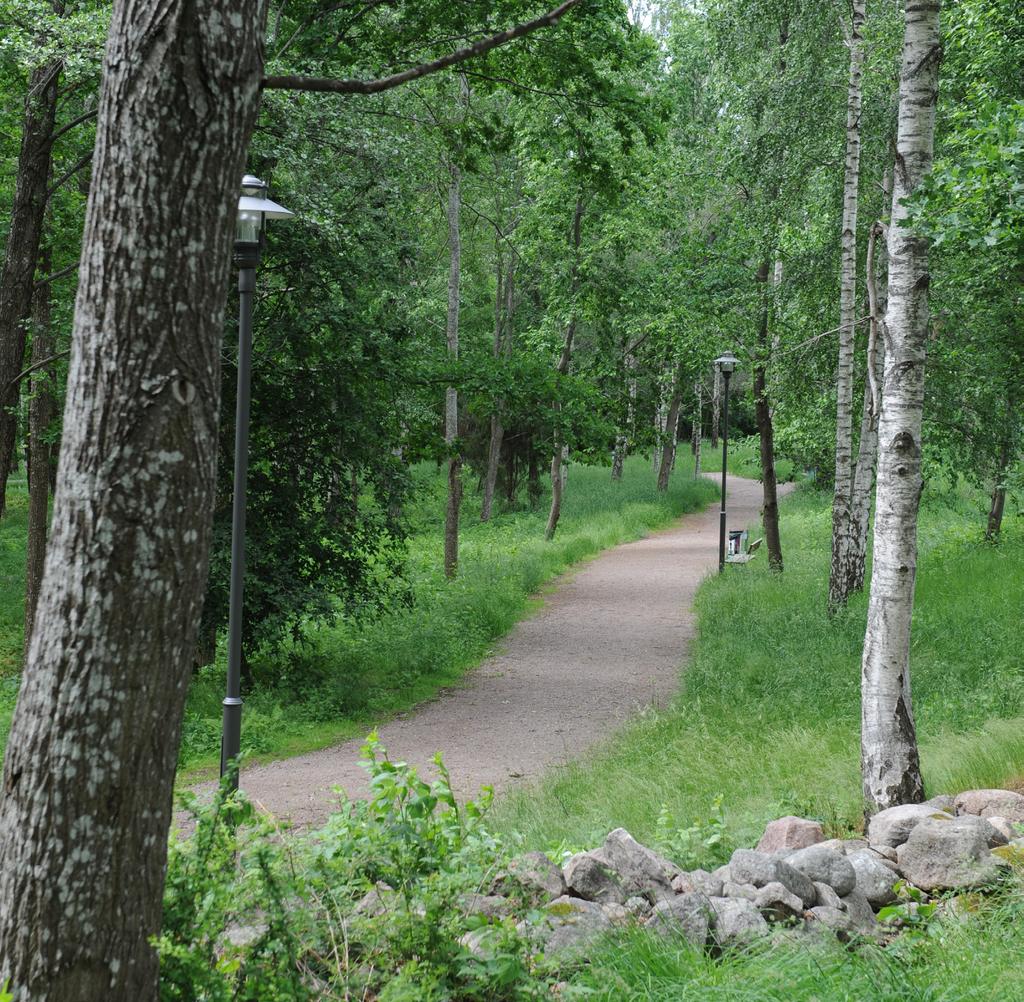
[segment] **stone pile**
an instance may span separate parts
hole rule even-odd
[[[919,902],[944,892],[982,889],[994,885],[1011,865],[1024,865],[1024,795],[1004,790],[973,790],[955,797],[938,797],[926,803],[894,807],[871,817],[865,838],[827,839],[819,823],[790,816],[769,823],[755,850],[737,849],[728,863],[714,871],[685,871],[641,844],[622,828],[612,831],[599,848],[577,854],[559,868],[542,853],[531,853],[516,861],[479,903],[489,914],[510,914],[515,909],[501,905],[506,895],[526,895],[546,916],[540,926],[519,925],[537,935],[547,953],[579,948],[617,926],[641,924],[663,935],[684,937],[695,946],[727,946],[770,935],[781,923],[809,930],[827,930],[842,937],[884,935],[875,913],[898,900],[894,887],[899,880],[918,889]]]

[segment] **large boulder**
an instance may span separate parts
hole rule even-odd
[[[788,890],[780,882],[773,882],[766,885],[755,892],[754,904],[765,917],[773,921],[780,921],[803,915],[804,905],[800,898]]]
[[[810,909],[808,915],[811,920],[820,924],[838,934],[847,934],[853,931],[853,923],[851,917],[845,910],[825,905],[819,905]]]
[[[757,889],[773,882],[781,883],[786,889],[800,898],[806,907],[811,907],[816,896],[812,881],[804,874],[796,870],[784,861],[755,851],[739,849],[734,852],[729,864],[729,869],[733,883],[753,885]]]
[[[564,895],[566,890],[561,868],[551,861],[543,852],[532,851],[512,860],[506,870],[493,883],[492,892],[501,895],[523,893],[535,903],[541,904]]]
[[[841,911],[846,909],[840,897],[834,889],[830,885],[820,882],[815,882],[816,897],[815,906],[825,906],[835,908]]]
[[[872,907],[867,898],[859,891],[854,889],[849,894],[842,896],[843,908],[850,917],[854,929],[861,934],[869,935],[876,932],[877,925]]]
[[[722,946],[741,943],[770,934],[769,926],[755,904],[742,899],[726,898],[711,898],[710,903],[714,913],[713,933],[715,941]]]
[[[709,900],[699,893],[685,893],[671,899],[663,899],[655,904],[650,918],[647,923],[648,928],[667,936],[681,935],[695,947],[703,947],[707,942],[711,919]]]
[[[604,903],[624,903],[629,896],[618,875],[598,852],[583,852],[575,855],[567,861],[562,871],[566,887],[571,895],[591,902]]]
[[[707,871],[702,869],[698,869],[693,871],[683,872],[675,876],[670,884],[672,889],[676,894],[687,893],[700,893],[708,897],[723,896],[723,881]]]
[[[673,879],[681,872],[680,868],[635,840],[624,828],[618,828],[609,833],[602,847],[603,855],[617,875],[628,896],[641,895],[653,900],[672,897],[675,893],[671,885]]]
[[[992,789],[980,789],[963,792],[956,797],[954,803],[957,815],[975,815],[983,817],[994,816],[1005,818],[1014,823],[1024,823],[1024,794],[1006,790]]]
[[[987,885],[998,875],[1000,867],[990,854],[987,836],[981,826],[961,818],[948,817],[923,820],[915,826],[908,839],[898,850],[898,863],[900,871],[910,883],[926,891],[953,889],[967,889]]]
[[[856,890],[864,896],[874,908],[879,908],[896,901],[896,894],[893,888],[898,878],[897,874],[875,854],[868,850],[862,850],[850,854],[847,858],[853,867],[856,877]]]
[[[868,826],[868,839],[871,846],[884,846],[897,847],[906,842],[914,828],[924,820],[939,817],[948,819],[953,816],[928,804],[906,804],[884,810],[874,815],[870,820]]]
[[[786,816],[773,821],[768,824],[756,848],[758,852],[773,853],[783,850],[796,850],[825,841],[824,833],[819,822],[800,818],[795,816]]]
[[[611,923],[600,904],[572,897],[562,896],[547,904],[544,909],[548,925],[540,930],[540,936],[546,953],[578,954],[611,928]]]
[[[853,866],[844,855],[831,848],[815,845],[797,851],[787,856],[785,862],[790,866],[802,873],[813,881],[829,884],[841,897],[850,892],[855,887],[856,875]]]

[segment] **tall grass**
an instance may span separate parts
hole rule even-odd
[[[559,529],[553,542],[545,542],[546,502],[535,510],[507,512],[480,524],[478,498],[468,492],[464,502],[458,578],[447,582],[442,573],[444,478],[435,467],[421,466],[414,471],[418,488],[409,519],[417,529],[410,538],[407,572],[411,602],[371,622],[342,621],[335,626],[311,631],[301,644],[256,664],[257,685],[247,696],[243,741],[256,755],[281,755],[323,745],[363,731],[383,716],[402,710],[458,681],[530,608],[531,597],[547,582],[573,564],[621,542],[635,538],[707,503],[714,495],[714,484],[692,476],[692,458],[682,450],[667,495],[657,493],[649,461],[636,456],[627,461],[622,482],[612,483],[608,467],[571,466]],[[183,742],[183,761],[190,766],[212,765],[218,752],[223,669],[219,664],[201,673],[190,693]]]

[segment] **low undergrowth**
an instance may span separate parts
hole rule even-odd
[[[407,575],[410,602],[369,623],[346,621],[310,632],[301,643],[254,663],[255,682],[246,694],[243,743],[252,756],[272,757],[293,754],[361,734],[385,716],[408,707],[461,680],[467,668],[479,662],[530,608],[531,599],[546,582],[576,563],[620,542],[637,538],[685,513],[702,508],[716,493],[711,481],[693,478],[692,458],[682,449],[667,495],[657,493],[649,461],[637,456],[628,460],[622,482],[612,483],[608,467],[571,466],[561,521],[553,543],[543,541],[547,506],[498,514],[487,524],[478,522],[479,499],[468,491],[464,501],[458,578],[447,582],[441,570],[444,479],[434,467],[417,467],[417,503],[409,515],[415,530],[410,538]],[[224,652],[216,664],[200,673],[192,687],[185,719],[181,758],[187,768],[214,766],[219,752]]]

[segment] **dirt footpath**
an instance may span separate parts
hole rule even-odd
[[[696,627],[691,601],[703,577],[717,568],[719,511],[717,502],[701,513],[686,516],[669,528],[607,551],[563,578],[538,612],[518,624],[499,646],[500,651],[466,676],[466,683],[380,726],[380,739],[392,758],[409,761],[430,776],[432,756],[441,750],[458,794],[475,795],[482,784],[491,784],[497,792],[536,777],[551,767],[574,759],[643,708],[666,703],[678,689],[679,674]],[[272,813],[302,826],[322,821],[337,801],[331,789],[340,786],[354,796],[365,789],[365,772],[357,765],[361,741],[354,740],[324,750],[243,770],[241,789]],[[729,526],[749,526],[760,518],[761,486],[757,482],[730,477]],[[729,573],[744,573],[742,566],[729,569]]]

